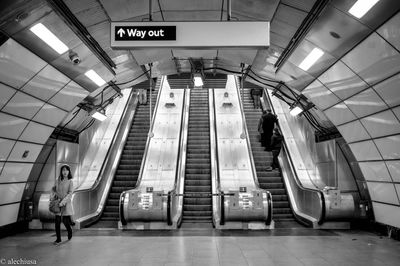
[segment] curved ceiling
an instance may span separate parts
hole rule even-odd
[[[171,49],[117,50],[110,49],[110,21],[149,21],[149,0],[117,0],[113,1],[101,0],[47,0],[18,1],[5,0],[0,2],[0,28],[3,33],[38,56],[45,66],[56,69],[68,79],[90,92],[90,96],[98,99],[101,91],[109,86],[96,86],[83,74],[89,69],[94,69],[107,81],[115,81],[122,89],[149,79],[147,64],[153,63],[153,76],[177,74],[191,71],[190,59],[202,59],[207,68],[216,69],[222,68],[230,72],[240,72],[242,63],[250,66],[253,74],[246,77],[248,81],[258,84],[272,86],[281,80],[290,88],[308,97],[330,120],[338,129],[349,144],[366,178],[377,213],[395,213],[400,222],[400,121],[400,101],[398,89],[400,85],[400,0],[381,0],[361,18],[355,17],[348,12],[356,0],[315,1],[281,0],[241,0],[231,1],[231,20],[250,21],[271,21],[270,48],[262,50],[236,49],[207,49],[201,50]],[[228,19],[228,1],[198,0],[152,0],[152,21],[219,21]],[[28,28],[40,21],[50,28],[71,49],[78,53],[83,61],[78,65],[71,64],[68,52],[58,55],[31,33]],[[69,20],[52,7],[61,2],[71,11],[71,15],[82,25],[84,34],[80,36],[72,28]],[[302,61],[315,48],[319,48],[323,53],[319,60],[307,70],[300,68]],[[101,52],[95,51],[81,37],[97,45]],[[380,218],[383,223],[393,224],[386,214]],[[110,58],[115,69],[105,63],[104,58]],[[313,7],[323,5],[318,14]],[[31,96],[28,89],[22,96]],[[2,82],[6,81],[8,75],[3,75]],[[31,77],[41,71],[40,66]],[[28,101],[21,98],[22,103]],[[21,65],[24,60],[19,58]]]

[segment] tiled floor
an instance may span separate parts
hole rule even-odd
[[[358,231],[322,231],[307,229],[280,229],[268,231],[238,231],[192,230],[144,232],[84,229],[74,233],[73,239],[59,246],[53,246],[54,233],[49,231],[34,231],[0,239],[0,264],[7,264],[12,259],[22,262],[30,260],[39,265],[167,265],[203,265],[207,266],[220,265],[317,265],[400,265],[400,242],[366,232]]]

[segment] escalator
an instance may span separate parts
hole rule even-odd
[[[184,191],[185,195],[183,201],[183,212],[182,227],[193,225],[212,226],[212,199],[211,194],[211,163],[210,152],[209,111],[208,90],[192,89],[191,91],[188,130],[187,150]]]
[[[254,105],[253,100],[250,94],[250,89],[244,89],[244,101],[243,103],[246,122],[249,134],[254,161],[256,168],[258,180],[261,188],[268,190],[272,194],[273,206],[273,220],[278,223],[281,222],[294,221],[294,217],[290,206],[288,196],[284,184],[282,176],[279,170],[267,171],[266,168],[272,163],[272,153],[264,150],[264,148],[259,141],[258,124],[262,113],[261,109],[254,109]]]
[[[134,188],[139,174],[148,135],[150,123],[149,120],[150,107],[149,90],[147,90],[148,99],[147,104],[143,105],[138,104],[135,112],[134,117],[119,163],[103,212],[101,217],[97,226],[101,226],[109,227],[107,226],[117,227],[117,223],[119,219],[119,201],[121,192]],[[157,83],[155,87],[157,89],[152,92],[152,111],[154,108],[158,93],[159,84]]]

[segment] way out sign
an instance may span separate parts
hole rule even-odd
[[[116,26],[115,29],[114,35],[116,41],[176,41],[176,26]]]
[[[265,49],[269,47],[269,22],[263,21],[212,21],[208,22],[111,22],[111,47],[118,49],[127,49],[140,48],[144,49],[153,48],[184,48],[191,49],[240,48]]]

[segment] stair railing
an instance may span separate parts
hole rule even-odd
[[[186,164],[187,146],[189,113],[190,101],[190,90],[187,86],[187,89],[184,89],[184,96],[182,108],[182,115],[180,129],[180,133],[179,137],[180,143],[178,147],[178,158],[176,166],[175,180],[174,187],[168,192],[167,197],[167,224],[171,226],[171,225],[176,224],[176,227],[179,227],[182,221],[183,205],[183,197],[179,196],[184,193],[184,187]],[[173,217],[173,212],[175,214]]]
[[[162,76],[164,77],[161,77],[160,83],[158,91],[157,99],[155,103],[155,109],[152,115],[151,124],[149,128],[149,131],[144,152],[142,159],[139,173],[137,181],[135,187],[131,189],[133,189],[137,188],[140,184],[142,177],[145,165],[147,155],[149,148],[149,144],[152,137],[152,130],[159,103],[162,87],[164,81],[165,81],[166,77]],[[126,225],[127,224],[125,219],[124,212],[123,204],[124,204],[126,190],[121,193],[119,204],[119,214],[122,225]],[[152,107],[150,103],[150,111]]]
[[[271,223],[272,219],[272,207],[273,209],[272,197],[271,193],[268,190],[260,188],[259,182],[257,177],[257,173],[254,160],[253,153],[250,140],[245,117],[243,104],[244,94],[244,90],[241,90],[243,94],[241,98],[240,86],[237,78],[235,78],[237,93],[239,102],[240,102],[239,106],[241,111],[242,123],[243,132],[245,136],[244,137],[246,141],[248,149],[247,150],[249,154],[249,156],[251,167],[252,174],[254,182],[255,183],[257,188],[261,190],[267,194],[268,206],[268,216],[266,222],[267,226]],[[243,87],[243,82],[242,85]]]
[[[225,225],[225,218],[224,207],[225,197],[220,185],[219,166],[217,152],[218,151],[217,134],[216,130],[217,126],[216,124],[215,103],[214,89],[209,89],[209,107],[210,129],[210,142],[211,168],[212,192],[213,220],[214,226],[219,225]]]

